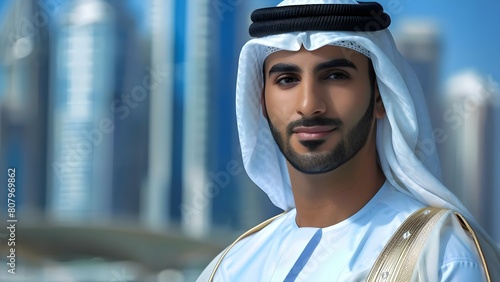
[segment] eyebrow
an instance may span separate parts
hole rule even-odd
[[[299,73],[303,70],[296,65],[292,64],[279,63],[272,66],[269,71],[268,74],[269,78],[273,73],[292,72]]]
[[[316,73],[322,70],[331,68],[342,67],[348,67],[357,70],[357,68],[355,64],[351,61],[347,59],[343,58],[341,59],[335,59],[325,62],[321,63],[314,68],[314,72]]]
[[[322,70],[331,68],[342,67],[348,67],[357,70],[356,65],[351,61],[347,59],[344,58],[340,59],[335,59],[318,64],[314,69],[314,73],[317,73]],[[301,73],[302,69],[296,65],[292,64],[279,63],[272,66],[269,71],[268,74],[269,77],[274,73],[290,72]]]

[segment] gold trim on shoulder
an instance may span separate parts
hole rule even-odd
[[[415,212],[407,218],[393,235],[380,254],[374,264],[367,278],[366,282],[393,282],[410,281],[420,254],[430,234],[438,222],[448,214],[453,213],[459,221],[464,230],[468,231],[472,237],[479,254],[485,273],[487,281],[491,282],[491,279],[484,255],[475,232],[470,225],[462,215],[456,212],[450,210],[432,207],[425,207]],[[224,250],[213,269],[208,282],[213,282],[216,272],[225,256],[233,246],[243,239],[263,229],[276,219],[287,213],[284,212],[263,222],[249,230],[240,236],[229,246]]]
[[[277,215],[271,218],[270,218],[254,227],[244,233],[240,236],[230,245],[226,248],[220,257],[215,266],[210,276],[209,281],[210,282],[212,282],[214,278],[215,274],[221,263],[223,259],[232,247],[238,243],[241,240],[261,230],[267,226],[272,222],[279,217],[287,213],[285,212],[282,213]]]
[[[430,234],[438,222],[444,218],[444,216],[454,212],[450,210],[432,207],[425,207],[415,212],[407,218],[388,242],[375,262],[367,278],[366,282],[393,282],[410,281],[416,264],[423,248]],[[487,281],[491,281],[484,256],[476,236],[474,232],[463,216],[455,212],[453,213],[458,219],[465,230],[471,233],[480,256],[486,275]]]
[[[460,213],[456,212],[454,214],[458,219],[461,224],[463,229],[470,232],[474,242],[479,254],[483,267],[485,271],[486,278],[488,282],[491,282],[491,278],[489,272],[489,271],[486,260],[485,259],[484,254],[480,245],[477,237],[473,229],[464,217]]]

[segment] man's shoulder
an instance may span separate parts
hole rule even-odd
[[[273,217],[264,221],[246,232],[236,240],[233,244],[229,246],[213,259],[209,265],[204,270],[197,281],[201,282],[208,281],[211,274],[216,267],[219,274],[224,272],[224,262],[219,267],[217,264],[222,258],[225,263],[231,262],[230,264],[236,263],[250,259],[252,256],[252,251],[257,252],[264,245],[269,244],[271,238],[276,241],[281,240],[292,227],[292,222],[294,222],[295,214],[295,209],[292,210]],[[248,232],[260,226],[255,232]],[[275,235],[279,233],[279,237]]]
[[[470,233],[464,229],[459,221],[453,212],[449,212],[433,230],[422,251],[419,264],[417,266],[417,272],[428,281],[485,281],[484,271],[479,254],[472,237]]]
[[[398,228],[379,256],[375,264],[377,269],[387,269],[393,262],[401,260],[400,268],[391,269],[397,280],[409,280],[405,275],[413,273],[414,281],[484,281],[484,271],[472,238],[469,233],[465,230],[453,211],[445,209],[426,207],[421,209],[410,217],[402,224]],[[381,273],[375,273],[373,277],[377,277]],[[410,250],[405,254],[403,250]],[[415,269],[408,273],[408,269]]]

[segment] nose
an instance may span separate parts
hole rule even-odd
[[[296,112],[304,118],[309,118],[318,116],[323,114],[326,110],[326,106],[322,89],[318,82],[315,82],[314,79],[304,78],[299,89],[297,89],[301,92],[297,96]]]

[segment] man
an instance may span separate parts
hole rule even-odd
[[[411,214],[427,206],[442,207],[462,213],[476,231],[483,252],[478,251],[470,233],[466,232],[451,211],[431,229],[407,281],[487,281],[487,275],[494,281],[499,281],[500,255],[498,248],[458,200],[440,181],[440,171],[436,152],[425,154],[418,148],[419,141],[432,140],[432,130],[420,87],[414,74],[398,52],[387,27],[391,21],[378,4],[333,0],[293,0],[281,2],[280,8],[257,10],[252,16],[251,35],[256,37],[245,44],[240,55],[236,98],[237,120],[244,165],[249,176],[269,197],[274,204],[286,212],[246,234],[212,261],[197,281],[331,281],[365,281],[378,257],[392,236]],[[378,278],[389,281],[396,274],[384,270]],[[401,236],[406,239],[417,234],[407,231]],[[489,267],[481,262],[483,254]]]

